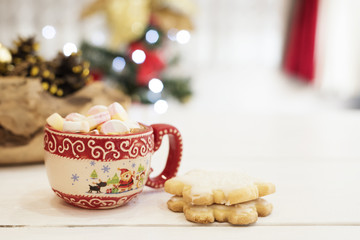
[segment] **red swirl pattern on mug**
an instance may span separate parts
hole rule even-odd
[[[98,161],[105,161],[126,159],[146,156],[154,151],[154,137],[151,130],[145,131],[138,134],[119,136],[94,135],[82,134],[84,135],[76,134],[63,133],[49,128],[45,128],[44,145],[45,150],[53,154],[63,157],[74,159],[90,159]],[[117,144],[114,143],[114,138],[119,140]]]
[[[125,204],[135,197],[139,192],[131,195],[120,197],[122,198],[114,197],[99,197],[101,196],[95,197],[91,196],[79,195],[67,194],[59,191],[55,189],[53,189],[56,195],[64,200],[68,203],[75,206],[83,208],[92,209],[104,209],[113,208]]]

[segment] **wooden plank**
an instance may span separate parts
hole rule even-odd
[[[284,226],[280,227],[274,226],[270,227],[262,226],[240,227],[222,227],[209,225],[204,227],[181,227],[135,226],[131,227],[127,226],[100,227],[87,227],[69,228],[65,227],[25,228],[0,228],[0,233],[1,239],[27,239],[35,237],[37,240],[60,239],[74,239],[81,240],[109,238],[114,238],[118,237],[122,239],[164,239],[181,240],[190,238],[193,239],[250,239],[264,239],[273,240],[290,239],[294,240],[315,239],[340,239],[344,240],[349,239],[358,239],[360,236],[360,226]]]
[[[274,205],[273,213],[268,217],[259,219],[256,225],[260,226],[277,225],[315,225],[319,224],[342,225],[360,224],[360,189],[356,184],[360,182],[360,177],[359,173],[360,163],[336,161],[328,162],[314,162],[276,161],[272,159],[254,161],[249,161],[233,159],[227,159],[226,163],[218,158],[207,158],[208,165],[219,169],[232,169],[243,170],[247,169],[256,176],[261,176],[265,179],[273,181],[277,187],[277,193],[266,198]],[[140,224],[144,225],[151,224],[186,226],[193,226],[193,224],[185,220],[183,214],[170,212],[167,208],[166,202],[171,196],[161,190],[155,190],[148,188],[136,199],[125,206],[111,210],[101,210],[97,211],[81,209],[70,206],[54,195],[49,186],[44,167],[40,165],[33,165],[29,166],[0,168],[0,181],[3,187],[3,192],[0,196],[0,204],[2,211],[0,218],[0,225],[53,226],[111,225],[118,224],[127,226]],[[190,165],[195,168],[201,167],[204,161],[197,162],[194,158],[191,164],[184,164],[183,172],[191,169]]]

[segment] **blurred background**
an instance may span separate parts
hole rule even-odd
[[[125,102],[134,118],[145,122],[170,121],[184,129],[184,135],[191,135],[195,122],[199,126],[205,121],[208,126],[220,132],[238,128],[238,133],[243,135],[243,156],[273,156],[306,155],[339,156],[355,145],[353,139],[348,139],[346,133],[354,130],[357,119],[349,118],[348,114],[357,114],[360,94],[359,46],[360,38],[359,18],[360,2],[348,0],[251,0],[228,0],[224,1],[206,0],[188,0],[184,1],[166,0],[78,0],[0,0],[0,42],[3,47],[2,64],[8,64],[3,73],[3,78],[16,76],[40,78],[42,88],[57,99],[71,98],[88,85],[100,82],[120,91],[121,101]],[[22,44],[34,49],[37,42],[36,52],[19,53]],[[330,131],[337,131],[337,141],[332,140],[328,135]],[[69,66],[70,71],[58,69],[61,64]],[[11,61],[6,56],[6,48],[13,54]],[[16,57],[23,63],[22,68],[17,66]],[[334,130],[334,126],[344,125],[344,129]],[[253,135],[262,135],[262,139],[251,139]],[[41,56],[41,60],[35,60],[29,56]],[[309,148],[297,148],[305,142]],[[275,137],[277,142],[266,147]],[[68,60],[70,55],[81,59]],[[315,119],[307,120],[315,114]],[[198,130],[202,135],[207,132]]]
[[[194,93],[191,103],[203,109],[226,108],[230,105],[232,110],[267,111],[287,111],[320,110],[329,105],[341,104],[359,95],[359,71],[356,65],[360,54],[358,46],[360,36],[357,26],[360,17],[356,14],[360,4],[355,1],[343,1],[335,0],[323,1],[249,0],[205,1],[199,0],[175,2],[170,0],[156,1],[134,1],[130,4],[123,0],[123,5],[116,5],[115,1],[104,1],[105,8],[90,9],[95,1],[89,0],[72,1],[68,0],[54,1],[36,0],[1,0],[0,5],[0,42],[10,48],[18,36],[35,36],[40,45],[38,54],[47,59],[54,58],[58,51],[71,51],[72,47],[80,50],[82,42],[86,41],[92,45],[123,52],[126,46],[136,41],[142,33],[117,32],[111,31],[114,25],[119,28],[138,23],[154,26],[165,35],[161,48],[162,54],[166,56],[164,71],[173,76],[191,78],[191,87]],[[154,21],[154,16],[162,10],[146,9],[156,4],[159,9],[171,9],[173,17],[164,15]],[[172,41],[165,36],[174,37],[179,30],[186,30],[184,39]],[[173,68],[167,65],[173,56],[179,56],[179,64]],[[136,35],[131,36],[112,42],[113,34]],[[127,12],[129,17],[109,20],[111,14],[120,15]],[[157,25],[156,20],[172,22],[174,18],[177,22],[171,23],[166,27]],[[292,62],[291,58],[300,58],[299,62]],[[307,64],[314,65],[310,70],[305,68]],[[132,7],[137,4],[137,11],[132,12]],[[85,17],[84,11],[93,11]],[[179,26],[185,29],[175,29]]]

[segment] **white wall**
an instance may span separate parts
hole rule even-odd
[[[183,52],[185,65],[200,67],[238,67],[239,65],[277,67],[281,61],[285,24],[285,16],[287,12],[289,1],[283,0],[227,0],[223,1],[213,0],[196,0],[197,12],[194,19],[196,28],[193,33],[191,42],[183,46],[176,46]],[[79,21],[79,13],[84,5],[88,4],[92,0],[0,0],[0,42],[8,46],[18,34],[25,35],[36,34],[41,42],[41,51],[44,56],[51,57],[67,42],[79,43],[83,37],[90,39],[96,30],[101,30],[104,21],[100,16],[91,18],[84,22]],[[49,24],[54,26],[58,32],[54,40],[45,40],[41,35],[42,27]]]

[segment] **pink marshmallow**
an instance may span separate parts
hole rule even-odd
[[[83,121],[87,118],[83,115],[78,113],[72,113],[68,114],[65,118],[66,121]]]
[[[128,132],[130,131],[130,129],[123,121],[119,120],[109,120],[101,125],[100,128],[100,132],[103,134],[118,134]]]
[[[128,120],[128,115],[126,111],[121,104],[115,102],[108,106],[108,110],[110,114],[112,119],[116,119],[119,120],[124,121]]]
[[[87,115],[88,116],[98,114],[98,113],[108,111],[108,108],[106,106],[102,105],[96,105],[92,107],[88,110]]]
[[[95,128],[99,125],[111,119],[111,117],[108,111],[103,111],[105,112],[100,112],[98,113],[87,117],[86,119],[89,123],[90,127],[91,130]]]

